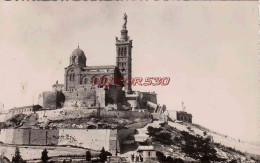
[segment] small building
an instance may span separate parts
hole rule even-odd
[[[151,162],[155,161],[155,162],[157,161],[156,152],[153,146],[139,146],[137,150],[137,151],[139,154],[140,158],[139,158],[141,162]]]
[[[57,83],[52,86],[53,91],[63,91],[64,89],[64,84],[59,84],[57,80],[56,82]]]
[[[176,112],[177,118],[177,120],[181,121],[186,122],[192,123],[192,114],[190,114],[184,111],[178,111]]]
[[[36,111],[39,111],[42,107],[39,105],[32,105],[28,106],[20,107],[15,107],[9,110],[9,113],[14,114],[18,114],[22,113],[25,114],[32,113]]]

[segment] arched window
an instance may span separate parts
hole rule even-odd
[[[127,50],[126,46],[125,48],[124,46],[124,56],[126,56]]]
[[[121,48],[121,53],[120,51],[122,57],[124,54],[124,48]]]

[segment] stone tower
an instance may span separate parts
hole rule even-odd
[[[129,93],[131,93],[132,89],[131,87],[132,69],[132,39],[131,41],[128,35],[127,24],[127,16],[125,13],[124,18],[124,23],[122,27],[120,40],[116,36],[116,54],[117,52],[116,59],[116,65],[124,78],[125,81],[127,79],[126,83],[130,83],[126,86],[125,87],[125,91]]]

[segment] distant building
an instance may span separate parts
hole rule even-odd
[[[64,89],[64,84],[59,84],[57,80],[56,82],[57,83],[52,86],[53,91],[63,91]]]
[[[31,113],[33,113],[35,111],[39,111],[42,107],[39,105],[31,105],[29,106],[19,107],[15,107],[9,110],[9,113],[14,114],[18,114],[22,113],[24,114],[28,113],[26,114]]]
[[[179,120],[180,121],[192,123],[192,114],[190,114],[184,111],[178,111],[176,112],[177,120]]]
[[[137,150],[137,151],[139,154],[139,160],[142,162],[154,162],[152,161],[156,162],[157,158],[156,156],[156,152],[153,146],[139,146]]]

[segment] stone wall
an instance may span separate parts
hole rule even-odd
[[[19,144],[17,145],[29,144],[30,142],[30,132],[29,130],[21,129],[16,129],[15,131],[14,129],[13,136],[13,143],[11,144]]]
[[[64,109],[49,110],[45,111],[41,111],[35,112],[38,114],[39,118],[38,122],[45,122],[48,120],[61,120],[77,118],[81,118],[93,116],[99,116],[109,118],[148,118],[150,117],[150,113],[149,112],[129,111],[112,111],[100,110],[100,115],[99,112],[96,110],[98,109],[74,108],[62,108]]]
[[[47,91],[43,92],[39,95],[38,100],[38,104],[44,108],[42,109],[57,109],[58,107],[57,105],[58,101],[57,96],[57,92],[51,91]]]
[[[108,129],[97,129],[99,130],[91,129],[60,129],[59,132],[59,140],[58,145],[71,145],[78,146],[86,148],[90,148],[96,150],[101,150],[103,146],[106,149],[104,150],[109,150],[109,144],[110,130]]]
[[[2,129],[0,132],[0,141],[7,144],[13,144],[14,143],[13,139],[14,141],[14,133],[15,129]]]
[[[104,87],[92,86],[91,84],[87,84],[85,85],[81,85],[77,86],[75,91],[46,91],[41,93],[38,98],[38,104],[42,106],[44,110],[45,109],[55,109],[63,107],[86,107],[84,108],[91,107],[104,107],[108,105],[109,104],[119,104],[117,103],[123,104],[124,102],[124,93],[121,86],[116,86],[112,85],[107,87],[103,86]]]
[[[149,112],[145,112],[131,111],[111,111],[101,110],[100,112],[100,116],[102,117],[117,118],[148,118],[150,117],[150,113]]]
[[[128,135],[126,134],[132,134],[133,130],[126,129],[126,130],[118,132],[117,130],[103,129],[64,129],[54,130],[32,129],[2,129],[0,133],[0,141],[6,144],[29,145],[68,145],[81,147],[96,150],[100,150],[104,147],[106,151],[110,151],[113,153],[120,152],[120,144],[119,139],[124,140]]]
[[[123,104],[125,103],[124,98],[125,95],[123,91],[122,90],[122,86],[118,86],[113,85],[109,86],[108,86],[106,90],[106,97],[105,101],[107,106],[108,102],[110,104],[119,104],[117,103]]]
[[[79,108],[64,108],[60,109],[52,110],[42,111],[35,112],[37,113],[39,117],[39,121],[42,122],[43,122],[47,120],[63,120],[68,119],[79,118],[88,117],[93,115],[97,115],[97,109],[93,109]]]

